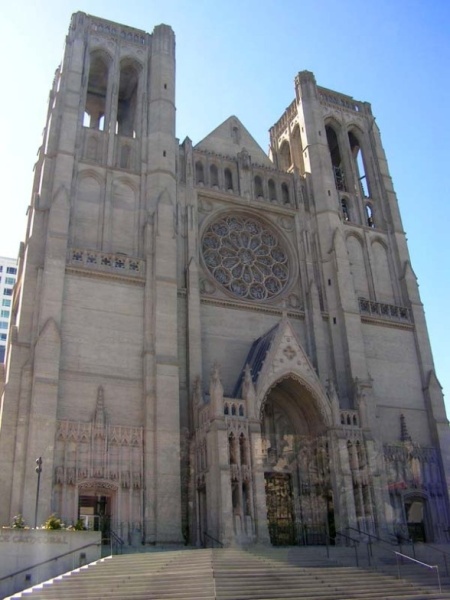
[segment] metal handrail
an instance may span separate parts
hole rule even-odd
[[[0,582],[17,576],[25,572],[36,568],[74,553],[92,546],[101,546],[101,543],[97,542],[93,542],[83,546],[64,553],[57,556],[35,564],[26,568],[20,570],[8,575],[4,576],[0,578]]]
[[[224,548],[224,544],[219,540],[215,538],[209,534],[207,532],[203,531],[203,536],[208,538],[214,542],[214,543],[218,544],[220,548]]]
[[[366,532],[361,531],[351,526],[347,526],[346,529],[355,531],[362,535],[367,536],[371,541],[371,537],[379,542],[386,544],[390,546],[399,546],[402,551],[402,541],[411,542],[414,559],[416,557],[415,546],[413,538],[406,538],[400,535],[396,536],[397,541],[386,540],[377,535]],[[369,541],[369,545],[373,542]],[[400,541],[397,539],[400,538]]]
[[[436,569],[437,577],[438,581],[439,591],[440,593],[442,591],[441,587],[441,583],[439,573],[439,567],[436,565],[430,565],[426,563],[420,561],[416,559],[398,552],[394,551],[395,556],[396,555],[398,574],[398,579],[400,579],[400,563],[398,557],[400,556],[418,564],[426,568],[431,569]]]
[[[426,547],[441,553],[444,557],[444,562],[446,570],[446,575],[449,576],[449,571],[447,557],[450,556],[450,553],[428,543],[427,542]]]
[[[359,561],[358,550],[359,540],[357,540],[348,535],[341,532],[336,531],[335,534],[336,536],[340,536],[345,538],[347,540],[351,540],[349,541],[353,542],[353,547],[355,551],[355,554],[356,566],[359,567]],[[370,557],[369,559],[369,564],[370,562]]]
[[[111,554],[112,556],[113,552],[113,545],[115,542],[116,546],[116,547],[120,548],[120,552],[122,555],[122,550],[125,543],[124,541],[114,530],[110,529],[109,533],[110,533]]]

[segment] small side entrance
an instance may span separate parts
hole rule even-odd
[[[426,514],[426,505],[424,499],[415,497],[405,500],[405,509],[408,531],[409,537],[415,542],[424,542],[431,541],[427,539],[425,518]]]
[[[98,494],[94,492],[89,493],[87,490],[83,490],[83,495],[79,495],[79,517],[86,529],[102,532],[102,543],[109,543],[110,539],[111,511],[111,496],[107,495]]]
[[[296,543],[296,539],[295,522],[293,506],[291,475],[283,473],[265,473],[265,483],[268,521],[268,528],[271,542],[273,546],[293,545]]]

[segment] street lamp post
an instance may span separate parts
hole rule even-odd
[[[38,502],[39,502],[40,480],[40,478],[42,470],[42,462],[43,462],[41,457],[40,457],[35,461],[37,466],[36,466],[35,470],[38,476],[37,481],[36,499],[35,508],[35,516],[34,527],[36,530],[37,524]]]

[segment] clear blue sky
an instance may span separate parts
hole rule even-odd
[[[177,37],[177,135],[181,140],[188,135],[196,143],[231,114],[236,114],[265,150],[268,144],[268,130],[294,98],[293,78],[299,70],[314,71],[318,84],[371,102],[381,133],[400,206],[414,268],[425,307],[438,377],[448,394],[447,405],[450,414],[450,356],[448,341],[450,334],[449,202],[450,198],[450,120],[447,112],[450,106],[450,2],[446,0],[357,0],[167,0],[156,2],[149,0],[89,0],[23,0],[4,3],[0,24],[0,47],[2,59],[0,173],[2,185],[0,200],[0,256],[15,256],[24,234],[26,208],[29,202],[33,168],[45,118],[47,99],[55,69],[60,61],[71,14],[79,10],[150,31],[161,22],[172,25]]]

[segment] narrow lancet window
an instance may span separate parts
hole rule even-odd
[[[366,213],[367,225],[372,228],[376,227],[375,226],[373,217],[373,213],[371,205],[368,202],[365,207],[366,211]]]
[[[356,136],[351,131],[348,136],[352,155],[354,162],[356,174],[361,192],[363,197],[370,198],[370,192],[367,178],[365,170],[364,157],[360,145],[360,143]]]
[[[231,171],[227,168],[224,172],[225,184],[225,189],[231,191],[233,190],[233,179]]]
[[[213,165],[210,166],[210,183],[211,187],[216,188],[220,187],[219,186],[218,171],[217,166],[213,164]]]
[[[271,179],[269,179],[268,183],[269,199],[271,202],[275,202],[277,201],[277,197],[275,184],[273,180]]]
[[[264,197],[262,181],[260,177],[256,176],[254,179],[254,183],[255,197],[258,198],[262,198]]]
[[[282,200],[284,205],[286,205],[290,204],[290,199],[289,188],[287,184],[286,183],[282,183],[281,189],[282,193]]]
[[[107,95],[109,65],[105,57],[99,54],[93,54],[91,58],[85,108],[83,119],[83,126],[99,130],[104,130],[105,126],[106,99]]]
[[[346,221],[350,221],[350,212],[348,206],[347,200],[343,198],[342,200],[341,198],[341,204],[343,220]]]
[[[203,185],[204,183],[204,171],[203,164],[199,161],[197,161],[195,166],[196,180],[196,184],[199,185]]]
[[[280,147],[279,153],[280,163],[280,169],[288,171],[292,165],[292,160],[290,146],[287,141],[283,141]]]
[[[326,126],[326,133],[327,139],[330,155],[334,176],[336,186],[337,190],[342,191],[346,191],[345,180],[341,156],[337,135],[334,129],[330,126]]]
[[[136,137],[136,123],[138,88],[138,73],[136,69],[133,65],[127,65],[122,67],[120,74],[118,102],[117,109],[117,125],[116,130],[119,135],[131,137]]]

